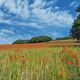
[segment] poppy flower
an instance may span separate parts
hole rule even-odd
[[[28,60],[22,60],[22,63],[28,62]]]
[[[12,58],[14,57],[10,56],[10,60],[14,59]]]

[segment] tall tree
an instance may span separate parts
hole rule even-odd
[[[74,39],[80,40],[80,5],[76,10],[76,11],[78,14],[76,21],[75,19],[73,24],[73,26],[72,24],[71,35],[73,38]]]

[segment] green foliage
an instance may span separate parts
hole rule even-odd
[[[31,39],[31,43],[44,42],[46,42],[52,40],[52,38],[47,36],[36,36],[38,37],[34,37]]]
[[[30,40],[17,40],[12,43],[14,44],[21,44],[30,43]]]
[[[24,40],[17,40],[12,43],[14,44],[20,44],[18,43],[23,44],[24,44]]]
[[[12,43],[14,44],[21,44],[32,43],[45,42],[52,40],[52,38],[48,36],[38,36],[31,38],[31,40],[17,40]]]
[[[79,16],[78,14],[76,21],[75,19],[71,30],[71,35],[73,38],[74,39],[80,40],[80,13],[79,14]],[[78,7],[76,11],[78,12],[80,12],[80,11],[80,7]]]
[[[71,36],[68,36],[64,37],[56,38],[56,40],[63,40],[72,39],[72,37]]]

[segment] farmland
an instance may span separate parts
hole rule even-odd
[[[0,45],[0,80],[80,80],[80,50],[79,46],[73,47],[75,45],[80,45],[77,43],[75,43],[71,41],[64,41],[64,44],[62,40],[61,42],[59,41],[51,41],[53,42],[43,43],[27,44],[19,44],[9,45],[11,44],[7,45]]]

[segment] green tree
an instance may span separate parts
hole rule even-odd
[[[78,7],[76,11],[77,11],[78,15],[76,21],[75,19],[71,30],[71,35],[73,39],[75,39],[80,40],[80,7]]]
[[[53,39],[51,37],[47,36],[35,36],[37,37],[32,37],[31,40],[17,40],[12,43],[13,44],[22,44],[33,43],[46,42],[51,41]]]
[[[33,37],[31,40],[31,43],[43,42],[47,42],[52,40],[52,38],[48,36],[35,36],[37,37]]]
[[[65,40],[72,39],[72,37],[70,36],[64,36],[66,37],[61,37],[55,39],[57,40]]]
[[[14,44],[24,44],[24,40],[17,40],[12,43]]]
[[[13,44],[23,44],[30,43],[30,40],[17,40],[12,43]]]

